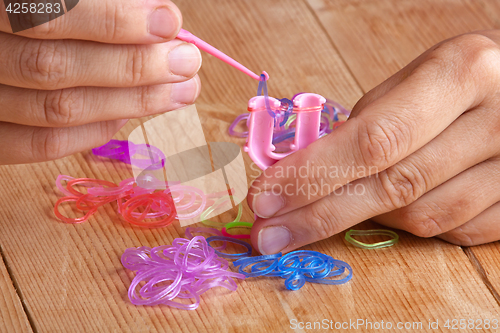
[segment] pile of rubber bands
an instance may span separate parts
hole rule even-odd
[[[214,241],[223,241],[222,245],[214,248],[216,254],[222,257],[230,259],[238,259],[233,263],[235,267],[239,266],[239,272],[247,277],[267,276],[274,277],[280,277],[285,279],[285,287],[290,290],[298,290],[307,282],[326,284],[342,284],[348,282],[352,277],[352,268],[347,263],[333,258],[327,255],[314,251],[293,251],[284,255],[280,253],[273,255],[268,255],[251,257],[252,251],[252,247],[246,242],[222,236],[222,233],[218,229],[204,228],[196,228],[192,227],[186,229],[185,236],[191,240],[194,232],[207,233],[215,235],[207,238],[207,242],[211,247],[210,243]],[[220,252],[226,248],[226,242],[229,242],[240,245],[246,248],[245,252],[233,254]],[[346,275],[339,279],[329,279],[337,277]],[[246,267],[250,267],[250,272],[245,271]]]
[[[232,291],[236,290],[237,286],[233,278],[243,279],[247,277],[267,276],[284,278],[286,288],[290,290],[298,290],[307,282],[335,285],[346,283],[352,278],[352,268],[346,263],[315,251],[295,251],[282,255],[281,253],[273,255],[250,257],[252,249],[248,243],[232,238],[220,236],[213,236],[206,239],[201,236],[193,236],[189,234],[190,239],[176,238],[171,246],[166,245],[153,248],[146,247],[132,248],[127,249],[122,256],[121,260],[124,267],[137,272],[128,290],[128,297],[134,305],[154,305],[163,304],[186,310],[194,310],[199,306],[201,294],[214,287],[223,287]],[[248,250],[244,253],[232,254],[219,252],[226,248],[226,241],[245,246]],[[228,271],[229,263],[221,256],[231,258],[241,258],[233,263],[234,267],[239,267],[239,273]],[[188,299],[194,299],[194,303],[186,304],[174,301],[175,298]],[[224,241],[222,246],[214,248],[209,244],[213,241]],[[217,229],[202,231],[200,227],[197,232],[219,233]],[[246,267],[251,267],[249,272],[245,271]],[[328,278],[344,276],[338,279]]]
[[[163,304],[186,310],[195,310],[200,304],[200,295],[214,287],[223,287],[231,291],[235,291],[237,286],[233,278],[244,279],[245,275],[228,271],[229,264],[227,260],[218,257],[203,236],[197,236],[190,240],[179,238],[174,240],[172,246],[167,246],[130,248],[125,251],[121,259],[123,266],[137,272],[129,288],[128,295],[132,303],[136,305],[154,305]],[[176,298],[187,299],[194,299],[194,303],[188,304],[172,301]]]
[[[61,175],[56,178],[56,186],[66,197],[61,198],[55,203],[54,212],[59,219],[66,223],[81,223],[85,221],[98,210],[98,208],[108,203],[116,202],[118,212],[126,221],[137,226],[153,228],[166,226],[170,224],[176,219],[190,219],[201,215],[208,205],[221,197],[228,197],[228,191],[206,194],[199,189],[174,182],[161,182],[151,176],[147,176],[141,179],[141,186],[138,186],[134,178],[125,179],[118,185],[110,181],[87,178],[80,178],[76,179],[69,176]],[[70,218],[60,214],[59,207],[64,202],[75,202],[77,210],[84,212],[84,216],[76,218]],[[86,189],[86,193],[78,191],[75,186]],[[66,187],[61,183],[67,181]]]

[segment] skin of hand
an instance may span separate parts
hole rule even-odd
[[[127,119],[162,113],[193,103],[201,91],[201,84],[197,73],[201,65],[201,53],[194,45],[174,39],[183,24],[180,10],[169,0],[136,1],[132,0],[84,0],[63,16],[42,25],[13,34],[5,8],[0,11],[0,147],[0,164],[28,163],[55,159],[105,144],[126,123]]]
[[[259,217],[252,228],[252,244],[263,254],[286,252],[329,237],[370,218],[383,225],[404,230],[421,237],[438,237],[454,244],[469,246],[500,240],[500,31],[480,31],[455,37],[435,45],[404,68],[361,98],[355,106],[348,121],[327,136],[285,158],[269,168],[253,182],[249,191],[248,204]]]

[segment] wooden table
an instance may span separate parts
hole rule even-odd
[[[249,279],[239,283],[237,292],[229,293],[219,288],[203,294],[201,305],[196,311],[183,311],[164,306],[136,307],[129,302],[126,292],[134,274],[121,267],[120,258],[126,247],[168,245],[174,238],[184,236],[183,228],[175,225],[155,230],[137,229],[119,219],[112,206],[103,207],[89,222],[78,225],[66,225],[55,219],[52,209],[60,194],[55,188],[54,181],[58,174],[105,179],[117,182],[132,175],[126,165],[98,160],[89,151],[48,163],[0,167],[0,332],[235,332],[290,331],[296,323],[331,321],[335,323],[369,321],[374,325],[391,322],[395,331],[421,332],[450,331],[444,325],[447,319],[500,319],[500,242],[465,249],[436,239],[422,239],[400,231],[401,242],[394,247],[381,250],[362,250],[347,244],[341,234],[307,247],[349,262],[354,270],[354,279],[341,287],[307,284],[299,291],[286,291],[280,278]],[[287,97],[302,91],[319,93],[351,108],[360,97],[435,43],[458,34],[479,29],[500,28],[500,2],[496,0],[181,0],[176,2],[183,12],[185,28],[214,45],[255,71],[267,70],[271,76],[270,87],[272,96]],[[197,103],[207,141],[228,141],[243,144],[243,140],[229,137],[226,130],[233,119],[246,110],[246,103],[256,92],[256,82],[205,53],[200,74],[204,88]],[[123,140],[140,122],[133,119],[116,137]],[[367,323],[355,329],[351,326],[344,331],[372,331]],[[220,215],[220,221],[228,221],[236,212]],[[430,330],[428,324],[439,320],[439,329]],[[245,220],[253,216],[245,206]],[[406,324],[407,329],[397,329],[397,323]]]

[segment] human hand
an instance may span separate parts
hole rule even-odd
[[[251,186],[248,198],[249,205],[259,217],[252,228],[252,244],[263,254],[287,252],[338,233],[369,218],[390,227],[402,229],[421,237],[437,236],[452,243],[467,246],[500,240],[500,69],[500,31],[484,31],[459,36],[440,43],[427,51],[400,71],[364,96],[356,105],[349,120],[330,134],[268,168]]]
[[[0,141],[0,164],[27,163],[55,159],[104,144],[125,124],[128,119],[166,112],[194,102],[201,90],[201,82],[196,74],[201,64],[201,54],[194,45],[174,39],[182,25],[182,17],[178,8],[169,0],[134,1],[130,0],[84,0],[68,13],[52,21],[12,35],[5,7],[0,10]]]

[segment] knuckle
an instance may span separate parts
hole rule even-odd
[[[335,221],[335,216],[339,216],[333,211],[332,205],[327,204],[325,205],[320,205],[320,207],[314,207],[314,209],[309,209],[309,213],[306,215],[310,217],[309,218],[308,225],[313,235],[314,239],[319,240],[325,239],[330,237],[335,234],[336,234],[342,230],[337,227],[337,223]]]
[[[156,98],[158,91],[157,91],[159,87],[151,86],[141,86],[139,92],[139,115],[141,116],[150,115],[156,113],[157,107]]]
[[[32,86],[46,90],[52,90],[57,89],[65,77],[67,60],[66,57],[66,51],[62,43],[55,41],[30,41],[24,48],[19,58],[20,72],[23,80]]]
[[[411,207],[403,208],[402,214],[403,222],[406,226],[406,230],[415,235],[426,238],[435,236],[443,233],[447,226],[453,223],[453,219],[447,210],[435,203],[432,203],[422,208]]]
[[[451,78],[452,82],[456,82],[458,86],[467,89],[472,89],[483,85],[487,78],[495,77],[497,80],[500,73],[500,47],[492,40],[486,36],[478,33],[468,33],[449,40],[436,47],[430,54],[428,61],[431,65],[436,65],[440,70],[435,72]],[[491,75],[495,73],[498,75]]]
[[[54,129],[37,128],[34,131],[32,138],[31,150],[33,154],[34,161],[41,161],[54,160],[63,156],[63,150],[62,143],[68,141],[64,136],[64,132]]]
[[[133,46],[131,51],[128,52],[126,59],[125,82],[130,86],[139,86],[144,80],[148,75],[147,71],[148,67],[148,52],[149,48],[139,45]]]
[[[361,161],[357,161],[362,165],[375,167],[379,170],[383,170],[397,162],[397,159],[403,151],[408,149],[408,143],[410,138],[408,126],[398,119],[383,119],[375,121],[363,121],[359,127],[358,132],[358,138]]]
[[[69,89],[65,89],[50,91],[47,92],[43,104],[45,121],[48,126],[57,127],[64,127],[71,126],[79,122],[84,108],[85,94],[84,89],[75,89],[71,88]]]
[[[127,22],[127,12],[134,9],[123,8],[127,4],[112,2],[108,2],[105,9],[106,10],[104,24],[104,29],[103,33],[107,40],[121,40],[127,38],[127,29],[124,23]]]
[[[415,167],[405,166],[404,164],[400,163],[389,168],[381,172],[379,176],[383,193],[382,197],[392,209],[396,208],[396,209],[407,206],[426,192],[427,187],[425,178],[421,172]]]

